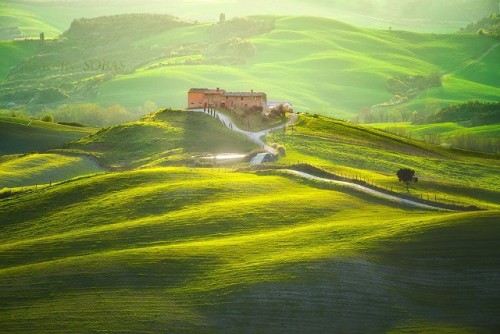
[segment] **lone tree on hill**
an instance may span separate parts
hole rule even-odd
[[[407,168],[401,168],[397,173],[397,177],[398,175],[399,182],[403,182],[406,184],[407,190],[408,192],[409,190],[409,183],[412,182],[418,182],[418,178],[413,175],[415,175],[415,171],[411,169]]]

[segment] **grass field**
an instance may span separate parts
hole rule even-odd
[[[286,178],[179,168],[167,168],[108,174],[69,182],[1,201],[0,304],[0,324],[4,332],[38,332],[97,331],[105,329],[109,332],[284,332],[325,331],[334,328],[344,331],[408,331],[426,328],[430,330],[492,331],[499,325],[498,254],[498,212],[459,214],[426,212],[402,207],[393,207],[384,202],[350,193],[345,190],[320,190]]]
[[[365,127],[360,127],[347,122],[337,121],[322,117],[302,116],[301,121],[286,133],[277,133],[270,136],[269,141],[283,144],[287,150],[287,156],[280,162],[287,163],[306,162],[316,164],[339,174],[365,179],[380,186],[406,193],[404,186],[398,184],[395,174],[399,168],[410,168],[415,170],[420,182],[411,185],[410,190],[415,196],[434,197],[462,203],[475,204],[481,207],[489,207],[498,208],[499,202],[500,163],[498,156],[445,149],[419,141],[407,139]]]
[[[16,117],[0,116],[0,154],[10,154],[43,151],[49,149],[57,148],[68,142],[81,138],[97,131],[95,128],[68,126],[24,118]]]
[[[497,124],[472,127],[467,127],[454,123],[440,123],[421,125],[413,125],[409,123],[387,123],[367,124],[367,126],[390,131],[397,132],[397,129],[402,129],[410,136],[413,138],[423,140],[427,136],[439,134],[444,139],[460,135],[475,135],[483,137],[496,137],[500,136],[500,125]]]
[[[86,157],[80,156],[66,156],[58,154],[32,154],[8,160],[0,163],[0,188],[8,188],[47,184],[68,180],[74,177],[97,173],[103,171],[95,162]]]
[[[75,142],[59,152],[88,153],[107,166],[121,165],[123,171],[80,177],[0,199],[0,328],[6,333],[33,331],[40,333],[91,332],[105,330],[112,333],[163,332],[190,333],[236,332],[291,333],[339,331],[346,332],[494,332],[500,325],[499,254],[499,161],[496,157],[446,149],[403,138],[376,130],[322,117],[301,115],[299,123],[283,132],[269,135],[269,141],[284,144],[288,155],[279,162],[286,164],[305,161],[337,173],[375,180],[376,184],[402,189],[394,175],[399,167],[416,168],[420,182],[411,186],[411,193],[439,191],[450,199],[480,206],[488,211],[462,213],[421,210],[380,199],[339,186],[328,186],[278,174],[237,172],[215,168],[157,167],[184,163],[194,152],[247,152],[255,146],[224,128],[218,121],[202,113],[168,110],[151,114],[140,121],[107,128]],[[2,160],[0,177],[30,184],[54,175],[70,178],[70,168],[86,168],[82,158],[51,153]]]
[[[491,153],[498,154],[500,151],[500,125],[496,124],[486,125],[472,127],[468,127],[455,123],[450,122],[446,123],[440,123],[420,125],[413,125],[409,123],[382,123],[368,124],[367,126],[379,129],[405,137],[411,138],[428,142],[438,145]]]
[[[420,182],[410,184],[410,195],[483,209],[467,213],[417,209],[342,187],[288,176],[276,171],[257,172],[219,168],[199,168],[198,153],[246,153],[258,148],[245,137],[234,133],[206,114],[164,109],[138,121],[101,129],[69,127],[21,118],[0,117],[0,154],[53,149],[43,154],[0,156],[0,333],[71,333],[75,332],[148,333],[496,333],[500,327],[500,163],[499,156],[449,149],[323,116],[301,115],[298,124],[267,136],[268,144],[279,143],[287,149],[279,164],[308,163],[348,178],[353,178],[404,194],[407,187],[397,181],[396,171],[403,167],[415,169]],[[147,61],[135,71],[121,75],[96,88],[100,104],[119,103],[132,108],[150,100],[159,105],[185,107],[187,90],[192,87],[219,87],[230,90],[264,90],[271,100],[289,100],[297,110],[311,110],[347,119],[365,107],[391,98],[384,85],[390,76],[447,71],[443,87],[429,90],[406,106],[426,109],[465,98],[496,99],[497,49],[479,62],[473,62],[496,42],[486,37],[421,34],[360,28],[333,20],[308,17],[264,17],[276,21],[273,31],[249,38],[256,54],[244,64],[227,66],[210,64],[180,65],[176,63],[204,60],[208,53],[191,51],[185,40],[206,41],[210,36],[207,23],[180,28],[134,42],[134,47],[161,51],[168,46],[186,53]],[[40,6],[31,17],[10,3],[0,5],[2,15],[18,16],[30,33],[46,28],[55,33],[71,19],[74,6],[51,12],[50,6]],[[476,133],[497,136],[497,126],[466,129],[452,123],[422,127],[408,127],[417,135]],[[29,55],[32,49],[17,49],[17,44],[3,43],[0,52],[15,56]],[[82,7],[78,17],[99,7]],[[5,199],[5,187],[18,189]],[[192,2],[181,2],[185,8],[196,8]],[[161,62],[168,65],[150,69]],[[104,6],[99,16],[108,13]]]

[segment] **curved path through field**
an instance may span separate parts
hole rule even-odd
[[[344,186],[349,187],[367,194],[377,197],[386,199],[395,202],[412,206],[423,209],[443,211],[452,211],[450,210],[428,205],[391,195],[354,183],[329,179],[320,177],[300,171],[287,169],[283,172],[307,179],[320,181]],[[298,114],[292,113],[288,122],[269,129],[263,130],[259,132],[252,132],[243,130],[234,125],[230,117],[226,115],[216,112],[210,114],[201,109],[190,109],[194,112],[202,112],[217,118],[223,122],[225,126],[232,130],[246,135],[251,140],[271,153],[276,154],[275,149],[266,144],[262,139],[263,136],[270,132],[295,124],[298,119]]]
[[[202,109],[190,109],[190,111],[196,112],[200,112],[205,113],[211,116],[219,119],[225,126],[234,131],[246,135],[250,140],[258,145],[267,151],[275,155],[277,154],[276,150],[270,146],[265,143],[262,139],[262,137],[269,133],[283,128],[295,124],[298,119],[298,115],[294,113],[289,114],[290,118],[287,122],[274,127],[257,132],[254,132],[243,130],[237,127],[229,116],[223,114],[216,111],[212,113],[208,113]]]
[[[413,201],[395,196],[384,193],[361,185],[354,183],[329,179],[320,177],[314,175],[299,171],[287,169],[284,172],[307,179],[320,181],[340,185],[345,186],[362,192],[373,196],[386,199],[391,201],[416,207],[424,209],[444,211],[450,211],[452,210],[445,209],[424,204]]]

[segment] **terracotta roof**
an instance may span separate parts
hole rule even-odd
[[[219,94],[227,96],[236,97],[264,97],[268,96],[265,93],[261,92],[226,92],[226,91],[222,89],[216,90],[218,89],[198,88],[191,88],[188,92],[195,93],[215,94]]]
[[[233,96],[241,97],[239,96],[246,97],[255,97],[266,96],[266,94],[262,92],[227,92],[223,95],[235,97]]]
[[[192,88],[188,91],[191,92],[193,92],[209,94],[224,94],[225,92],[225,91],[221,89],[217,90],[216,89],[200,88]]]

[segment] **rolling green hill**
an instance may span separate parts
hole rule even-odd
[[[328,331],[334,328],[349,332],[370,331],[492,331],[498,327],[499,296],[498,291],[498,212],[460,214],[428,212],[397,207],[341,189],[323,190],[280,177],[176,168],[161,168],[103,175],[68,182],[0,202],[1,237],[0,256],[0,325],[5,332],[36,331],[40,333],[76,331],[141,332],[266,332],[301,333],[307,330]]]
[[[0,161],[0,189],[5,188],[12,188],[55,183],[67,180],[76,177],[98,173],[104,170],[96,164],[96,162],[84,156],[71,156],[47,153],[48,154],[32,154],[11,159],[4,161]]]
[[[16,117],[0,116],[0,154],[10,154],[43,151],[50,149],[57,148],[68,142],[84,137],[98,130],[94,128],[69,126],[29,119]]]
[[[394,183],[395,173],[400,167],[415,169],[420,182],[412,185],[410,190],[413,195],[431,198],[435,197],[447,202],[474,203],[480,207],[498,208],[500,195],[499,188],[500,163],[498,156],[447,149],[422,142],[397,136],[389,133],[358,126],[348,122],[337,121],[322,117],[303,116],[298,124],[285,133],[277,133],[270,136],[270,140],[284,145],[287,149],[287,156],[280,161],[284,163],[308,162],[322,167],[339,175],[346,175],[350,178],[358,178],[374,184],[400,192],[406,192],[403,186]]]
[[[0,59],[2,59],[2,64],[0,67],[0,79],[1,81],[5,80],[11,68],[17,65],[25,59],[33,55],[36,51],[36,44],[30,43],[19,42],[9,41],[0,41]]]
[[[394,174],[399,167],[416,168],[420,182],[410,187],[412,195],[437,192],[449,200],[489,210],[466,213],[423,210],[377,198],[345,187],[307,181],[275,171],[247,173],[215,168],[159,167],[185,164],[194,152],[245,152],[255,147],[223,127],[217,120],[202,113],[163,110],[135,122],[107,128],[68,145],[59,153],[90,153],[103,163],[127,170],[83,177],[24,192],[0,200],[0,326],[5,333],[33,331],[47,333],[107,331],[112,333],[133,332],[263,332],[282,333],[325,332],[334,328],[346,332],[493,332],[499,326],[500,294],[498,282],[500,250],[498,245],[500,196],[498,174],[500,163],[496,157],[441,148],[356,125],[319,116],[301,115],[299,124],[269,136],[269,141],[282,143],[288,151],[279,164],[308,162],[335,173],[403,191]],[[54,154],[28,156],[0,162],[0,169],[34,181],[38,172],[47,177],[51,164],[60,168],[77,163],[70,157]]]
[[[127,16],[75,21],[61,41],[45,43],[37,55],[18,65],[1,85],[3,103],[15,102],[36,110],[45,103],[96,102],[104,105],[118,103],[132,109],[140,107],[147,101],[152,101],[161,106],[184,108],[186,104],[186,92],[192,87],[221,87],[233,90],[259,90],[267,92],[269,99],[290,101],[297,110],[310,110],[344,119],[352,118],[362,110],[374,105],[386,102],[393,98],[386,86],[389,79],[395,76],[416,75],[428,76],[434,73],[449,73],[443,79],[443,86],[422,91],[418,98],[392,108],[394,112],[407,110],[428,113],[447,105],[472,99],[495,102],[500,92],[494,80],[497,76],[496,56],[500,48],[492,48],[497,41],[486,36],[419,34],[400,31],[376,30],[355,27],[335,20],[313,17],[262,16],[229,20],[222,24],[193,24],[165,16],[165,24],[156,31],[150,29],[156,16],[136,15],[132,22],[147,22],[151,24],[131,24],[122,28]],[[40,94],[39,80],[43,80],[45,87],[53,87],[59,93],[49,99],[32,99]],[[91,31],[107,42],[101,47],[81,32]],[[22,81],[23,90],[16,89]],[[71,95],[64,101],[65,94]]]
[[[499,154],[500,150],[500,127],[498,124],[477,126],[473,127],[468,127],[451,122],[441,123],[419,125],[414,125],[407,123],[385,123],[369,124],[368,126],[384,130],[404,137],[408,137],[429,142],[438,145],[450,146],[452,147]]]
[[[125,169],[149,166],[165,165],[169,166],[190,164],[196,161],[191,156],[202,153],[216,154],[221,153],[246,153],[257,147],[244,136],[233,132],[225,127],[217,120],[204,114],[168,109],[159,111],[138,121],[103,129],[93,135],[81,139],[67,145],[66,149],[87,153],[97,157],[104,165],[115,168]]]
[[[100,90],[99,102],[110,102],[117,99],[128,105],[138,105],[144,96],[161,104],[169,103],[182,108],[185,104],[184,97],[185,91],[194,86],[221,87],[233,87],[237,90],[259,89],[267,92],[270,99],[291,101],[298,110],[312,110],[342,118],[350,118],[364,108],[389,100],[391,96],[386,88],[386,81],[394,75],[411,74],[429,74],[436,71],[449,72],[462,67],[464,62],[479,56],[494,44],[494,40],[485,37],[457,35],[427,35],[393,31],[378,31],[358,28],[332,20],[307,17],[284,17],[276,19],[274,28],[270,33],[250,39],[256,55],[246,61],[246,65],[234,66],[224,66],[207,64],[191,65],[186,60],[178,62],[178,66],[144,67],[130,74],[119,76],[103,84]],[[480,85],[475,82],[477,78],[464,76],[460,78],[450,77],[432,98],[435,103],[450,103],[449,99],[464,101],[473,98],[494,101],[499,94],[497,86],[485,82]],[[171,32],[179,36],[203,32],[206,27],[199,27],[182,29]],[[486,61],[491,58],[494,63],[493,53],[481,65],[494,76],[497,66]],[[424,96],[411,104],[420,106],[418,110],[423,109],[428,98]],[[146,46],[159,41],[148,39],[141,44]],[[131,91],[139,92],[141,97],[124,93]],[[192,60],[200,57],[200,52],[191,54]],[[466,89],[468,94],[462,95]]]
[[[2,2],[0,5],[0,20],[3,24],[1,25],[18,27],[22,35],[17,37],[38,38],[40,33],[44,32],[47,37],[55,37],[61,33],[64,27],[60,26],[58,27],[54,25],[54,22],[37,12],[37,9],[41,6],[34,6],[24,5],[12,2]],[[51,11],[48,7],[46,11]]]

